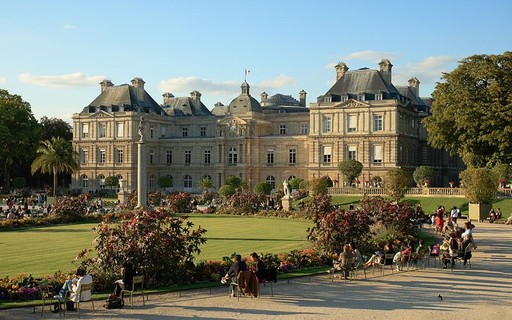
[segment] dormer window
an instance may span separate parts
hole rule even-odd
[[[382,97],[383,99],[382,93],[377,93],[379,94],[375,94],[375,100],[382,100]]]
[[[363,94],[358,94],[357,99],[357,100],[362,101],[366,100],[365,99],[365,95]]]
[[[341,98],[341,102],[345,102],[348,101],[348,95],[342,95]]]
[[[332,97],[331,96],[327,96],[325,97],[324,98],[324,102],[328,103],[332,102]]]

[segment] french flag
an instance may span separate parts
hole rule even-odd
[[[245,76],[249,75],[250,74],[250,70],[249,69],[245,69]]]

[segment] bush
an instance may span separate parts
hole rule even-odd
[[[225,214],[239,214],[237,215],[246,214],[252,214],[258,211],[261,203],[264,202],[265,196],[252,193],[239,193],[235,194],[228,198],[224,206],[218,210],[219,212]]]
[[[192,211],[192,197],[190,193],[184,192],[174,192],[170,194],[166,197],[167,206],[169,210],[174,213],[188,213]]]
[[[486,168],[469,168],[459,174],[462,181],[462,186],[465,191],[465,195],[469,202],[482,204],[483,203],[490,203],[496,195],[498,184],[498,179],[496,174],[492,171]]]
[[[218,191],[221,196],[226,199],[228,198],[236,193],[236,190],[233,186],[229,185],[224,185],[219,188],[219,191]]]
[[[254,190],[254,192],[257,194],[268,195],[270,194],[272,190],[272,186],[266,182],[259,182],[255,185]]]

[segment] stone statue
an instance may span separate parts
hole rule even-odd
[[[288,184],[288,180],[284,180],[283,185],[284,196],[287,197],[289,197],[291,194],[291,187],[289,183]]]
[[[145,117],[141,116],[138,128],[138,133],[140,138],[139,141],[143,141],[144,137],[144,118]]]

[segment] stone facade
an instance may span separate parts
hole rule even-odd
[[[122,177],[124,190],[131,191],[137,187],[137,145],[139,119],[144,116],[144,135],[147,165],[147,184],[149,192],[158,190],[158,179],[163,176],[171,176],[174,184],[167,190],[200,192],[199,181],[204,178],[211,179],[215,188],[219,188],[230,174],[241,177],[251,190],[257,182],[266,181],[278,190],[285,178],[298,177],[307,180],[327,174],[333,180],[342,181],[336,165],[344,159],[356,159],[364,164],[364,169],[360,178],[361,184],[377,183],[390,168],[401,167],[411,171],[419,165],[433,165],[441,175],[435,179],[439,185],[455,179],[462,164],[439,151],[434,152],[426,145],[426,133],[419,120],[428,115],[429,107],[419,96],[419,80],[412,78],[408,87],[394,87],[391,81],[391,63],[383,59],[378,70],[365,69],[350,71],[343,62],[336,66],[336,83],[328,92],[306,108],[306,92],[301,90],[298,100],[290,96],[278,94],[270,97],[263,92],[259,102],[250,95],[250,85],[245,81],[241,86],[241,94],[232,100],[228,106],[218,103],[211,112],[201,103],[199,91],[192,91],[190,97],[175,97],[170,93],[164,93],[162,105],[155,102],[144,89],[144,81],[139,78],[133,79],[131,85],[114,86],[110,81],[102,81],[100,95],[81,112],[73,115],[74,148],[80,155],[80,170],[73,175],[72,188],[93,191],[105,188],[104,179],[109,176]]]

